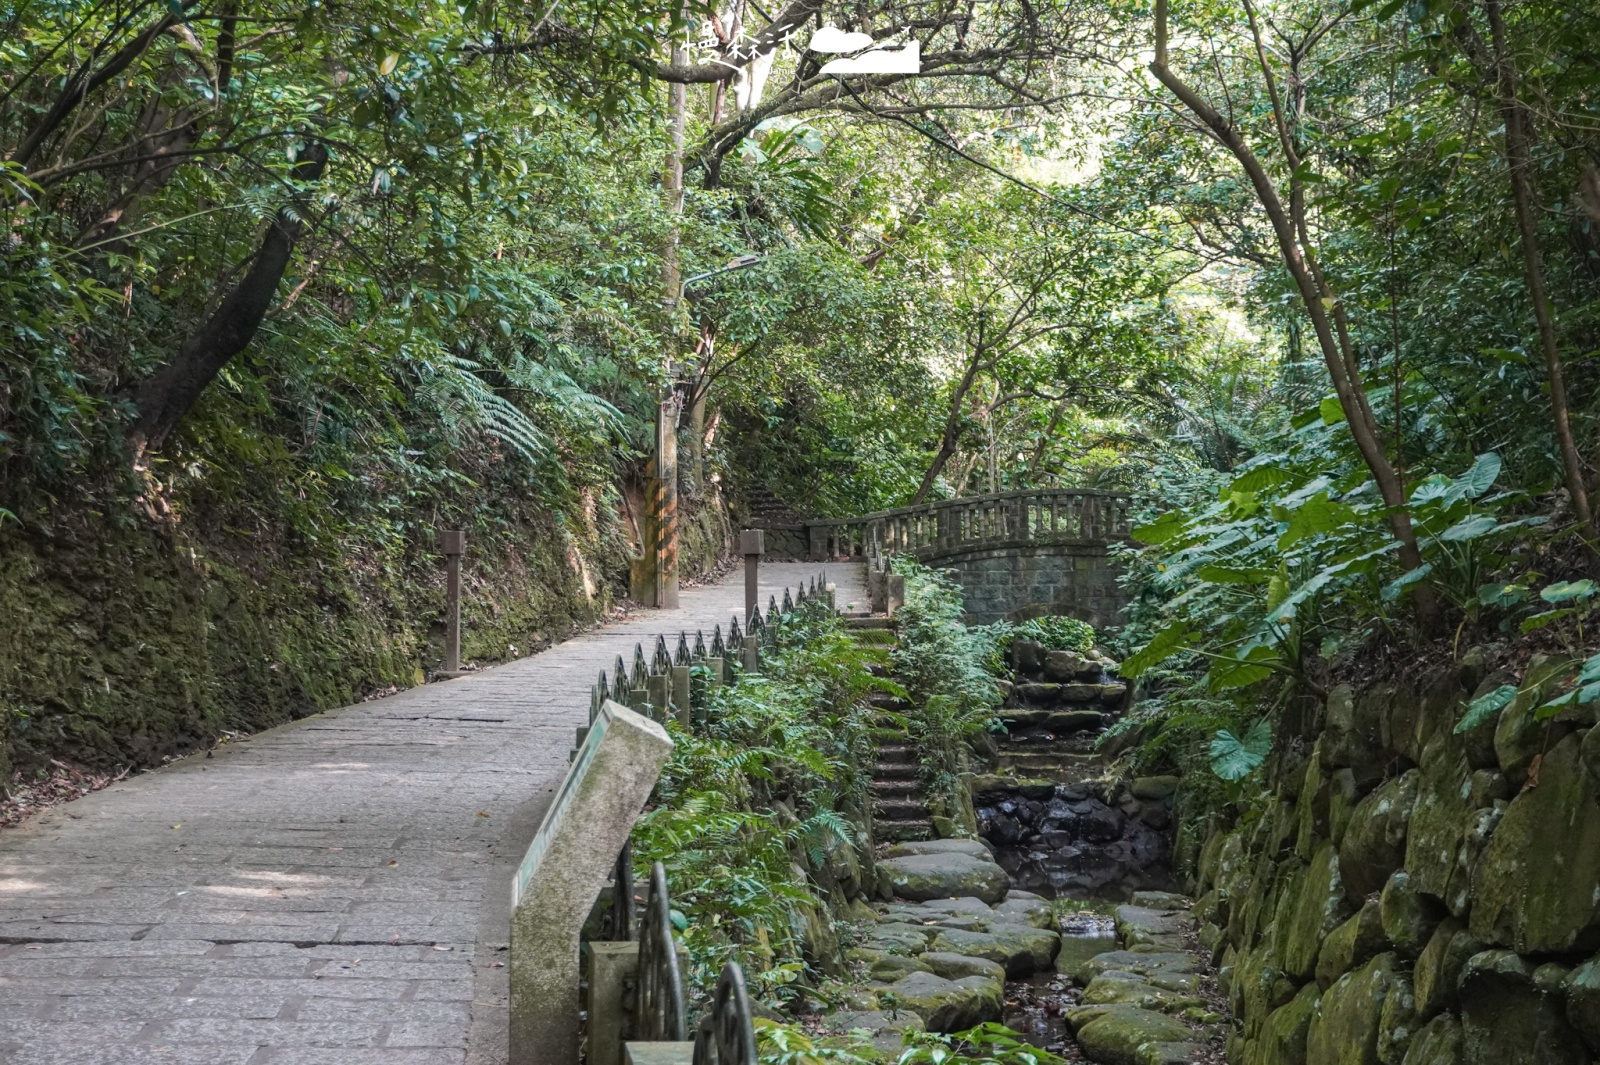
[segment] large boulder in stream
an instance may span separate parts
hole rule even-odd
[[[915,901],[960,897],[973,897],[992,904],[1005,898],[1009,885],[1009,877],[980,842],[962,840],[940,840],[898,845],[889,849],[887,857],[878,863],[878,868],[886,874],[896,897]]]
[[[874,985],[882,1000],[891,995],[893,1008],[910,1011],[921,1017],[928,1030],[938,1032],[958,1032],[1001,1017],[1004,989],[1002,981],[982,976],[969,976],[952,980],[927,972],[914,972],[897,981]]]
[[[1056,932],[1020,924],[995,924],[989,932],[969,931],[952,928],[939,928],[931,944],[932,951],[984,958],[1004,966],[1007,975],[1012,978],[1020,978],[1050,967],[1060,945],[1060,936]]]
[[[1075,1028],[1078,1043],[1089,1058],[1104,1065],[1173,1065],[1191,1060],[1200,1046],[1192,1041],[1195,1035],[1186,1025],[1174,1018],[1158,1012],[1131,1006],[1081,1006],[1067,1012],[1068,1022]]]

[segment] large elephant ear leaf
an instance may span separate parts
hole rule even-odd
[[[1131,532],[1132,538],[1142,543],[1150,545],[1160,545],[1177,538],[1186,530],[1188,522],[1179,511],[1173,511],[1162,515],[1148,524],[1134,528]]]
[[[1514,685],[1506,684],[1471,701],[1468,705],[1465,713],[1454,729],[1455,734],[1465,733],[1498,713],[1516,697],[1517,689]]]
[[[1502,461],[1496,453],[1490,452],[1477,456],[1473,466],[1460,477],[1451,483],[1449,495],[1461,499],[1476,499],[1487,493],[1492,487],[1502,468]]]
[[[1160,631],[1139,651],[1123,660],[1118,672],[1124,677],[1134,678],[1179,651],[1191,641],[1192,635],[1187,624],[1180,621],[1172,624]]]
[[[1242,738],[1227,730],[1219,730],[1209,746],[1212,770],[1222,779],[1231,782],[1241,780],[1263,763],[1271,748],[1272,734],[1270,722],[1264,717],[1255,722]]]

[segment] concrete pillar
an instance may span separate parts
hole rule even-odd
[[[670,675],[671,700],[679,724],[686,730],[691,726],[691,668],[686,665],[676,665],[671,668]]]
[[[460,620],[461,592],[461,557],[464,552],[464,530],[441,530],[440,535],[440,548],[446,559],[446,629],[443,667],[438,676],[455,677],[461,674],[460,650],[461,630]]]
[[[588,998],[586,1005],[587,1023],[587,1060],[590,1065],[623,1065],[623,1043],[633,1035],[632,1014],[627,1007],[627,992],[637,979],[639,943],[635,941],[591,941],[583,945]]]
[[[905,576],[898,574],[889,574],[886,578],[886,595],[885,612],[889,617],[893,617],[900,607],[904,606],[905,596]]]
[[[759,566],[760,558],[764,551],[764,531],[759,529],[747,529],[740,533],[740,551],[745,561],[745,624],[748,625],[758,608],[759,576]]]

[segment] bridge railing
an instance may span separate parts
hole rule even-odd
[[[1013,491],[919,505],[843,519],[813,519],[806,523],[810,561],[904,553],[928,559],[975,548],[1023,546],[1032,543],[1100,542],[1126,538],[1131,534],[1133,501],[1132,494],[1079,489]]]

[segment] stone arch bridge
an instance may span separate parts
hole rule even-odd
[[[773,531],[770,549],[819,562],[844,559],[860,560],[905,553],[930,566],[950,571],[964,590],[970,623],[985,624],[1000,620],[1020,621],[1048,614],[1072,615],[1098,627],[1120,623],[1127,598],[1117,581],[1118,567],[1108,548],[1113,542],[1129,540],[1133,500],[1130,494],[1076,489],[1012,491],[926,504],[842,519],[815,519]]]

